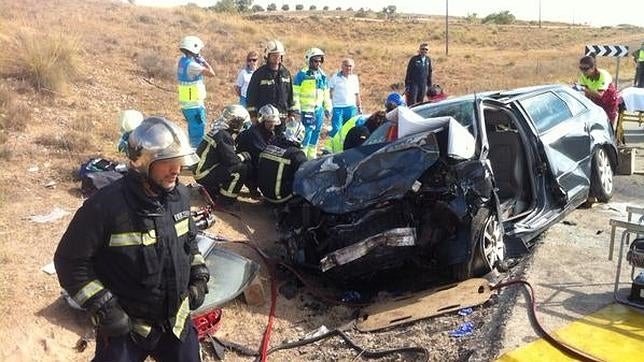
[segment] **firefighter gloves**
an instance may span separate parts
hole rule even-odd
[[[131,329],[130,319],[118,303],[115,298],[112,298],[105,303],[93,314],[92,319],[97,327],[100,334],[108,337],[115,336],[121,336],[129,333]]]
[[[205,296],[208,292],[207,281],[203,280],[204,279],[200,279],[193,282],[189,285],[189,301],[190,309],[194,310],[200,307],[204,302]]]

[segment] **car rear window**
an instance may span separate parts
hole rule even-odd
[[[524,108],[531,118],[535,126],[540,133],[543,133],[561,122],[572,117],[572,112],[566,103],[560,98],[553,93],[547,92],[528,98],[521,100],[520,103]]]
[[[569,93],[565,91],[557,91],[557,95],[561,97],[568,105],[573,116],[576,116],[584,112],[588,109],[581,101]]]

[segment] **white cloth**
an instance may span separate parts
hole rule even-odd
[[[627,111],[644,111],[644,88],[629,87],[622,90],[619,94],[623,100]]]
[[[241,69],[238,74],[236,80],[235,85],[241,89],[240,92],[242,97],[247,97],[247,92],[250,80],[254,71],[249,69],[245,67],[245,68]]]
[[[359,80],[356,74],[351,74],[347,77],[344,77],[341,72],[337,72],[329,79],[329,87],[332,92],[332,103],[334,107],[341,107],[356,106],[356,95],[359,94]]]

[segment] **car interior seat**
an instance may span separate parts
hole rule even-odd
[[[522,143],[521,136],[508,115],[499,111],[485,111],[485,118],[489,150],[488,156],[493,170],[500,200],[505,217],[516,215],[527,209],[530,201],[530,186],[527,165],[527,161]]]

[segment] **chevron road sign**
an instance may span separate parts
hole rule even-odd
[[[622,45],[587,45],[585,48],[585,55],[590,55],[594,54],[597,56],[627,57],[628,55],[628,46]]]

